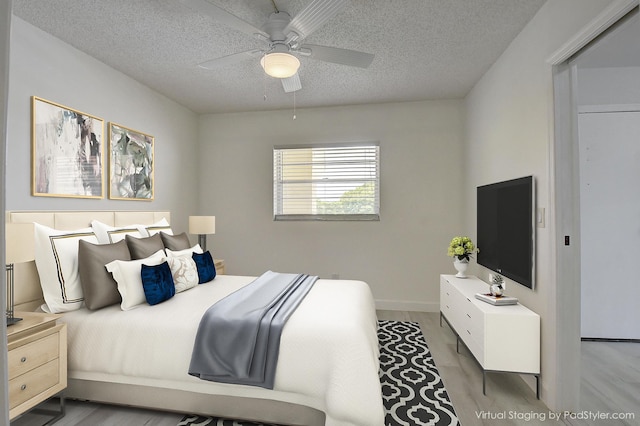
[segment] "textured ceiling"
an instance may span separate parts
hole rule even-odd
[[[351,49],[376,54],[370,68],[364,69],[328,63],[302,56],[299,74],[303,88],[294,95],[297,107],[325,106],[464,97],[546,0],[350,0],[342,11],[304,41],[309,43]],[[228,28],[174,0],[13,0],[15,15],[198,113],[210,113],[292,108],[293,94],[285,94],[279,81],[265,76],[257,58],[212,70],[201,69],[197,64],[215,58],[260,47],[260,42],[244,33]],[[209,0],[258,28],[277,7],[293,16],[307,5],[309,0]]]

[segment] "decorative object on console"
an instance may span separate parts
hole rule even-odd
[[[100,118],[33,96],[32,101],[32,195],[37,196],[95,198],[103,198],[103,163],[103,143],[104,121]]]
[[[454,257],[454,266],[458,272],[455,277],[462,278],[466,278],[466,272],[470,258],[477,250],[471,239],[466,236],[456,236],[451,241],[448,248],[448,256]]]
[[[518,303],[518,299],[514,297],[505,296],[499,295],[494,295],[490,293],[476,293],[475,297],[479,300],[494,305],[499,306],[510,305],[514,305]]]
[[[6,245],[5,249],[6,263],[6,288],[7,292],[6,299],[6,324],[11,326],[22,319],[14,317],[14,267],[16,263],[22,263],[34,260],[33,224],[29,223],[7,223],[5,226],[5,239]]]
[[[206,242],[206,238],[207,234],[215,234],[215,216],[189,216],[189,233],[193,234],[197,234],[199,239],[198,242],[203,251],[207,251]]]
[[[110,150],[109,199],[141,200],[154,200],[154,137],[144,133],[110,122],[109,127],[109,146]]]
[[[501,275],[497,274],[492,274],[491,278],[490,291],[491,295],[496,296],[498,297],[503,295],[504,291],[504,286],[503,288],[504,281],[503,277]]]

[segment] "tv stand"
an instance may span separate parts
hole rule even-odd
[[[535,375],[536,380],[536,397],[540,399],[540,316],[520,304],[501,306],[495,306],[481,301],[475,298],[475,293],[489,293],[489,285],[473,276],[463,279],[457,278],[453,275],[440,275],[440,327],[444,318],[456,336],[456,349],[459,354],[459,344],[461,340],[469,350],[483,371],[483,394],[485,394],[485,381],[487,372],[504,372]]]

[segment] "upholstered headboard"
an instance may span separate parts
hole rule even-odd
[[[70,230],[89,227],[92,220],[97,220],[111,226],[121,226],[133,224],[148,225],[156,223],[164,218],[170,223],[170,212],[166,211],[7,211],[5,219],[6,223],[38,223],[55,229]],[[44,302],[38,274],[34,261],[14,265],[15,286],[14,291],[15,311],[34,311]],[[23,227],[24,234],[19,238],[34,238],[33,227]]]

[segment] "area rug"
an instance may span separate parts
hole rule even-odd
[[[380,378],[383,403],[385,410],[385,426],[431,426],[460,425],[457,417],[418,324],[410,322],[379,320],[378,336],[380,351]],[[186,415],[177,426],[279,426],[269,424],[231,420],[193,415]]]

